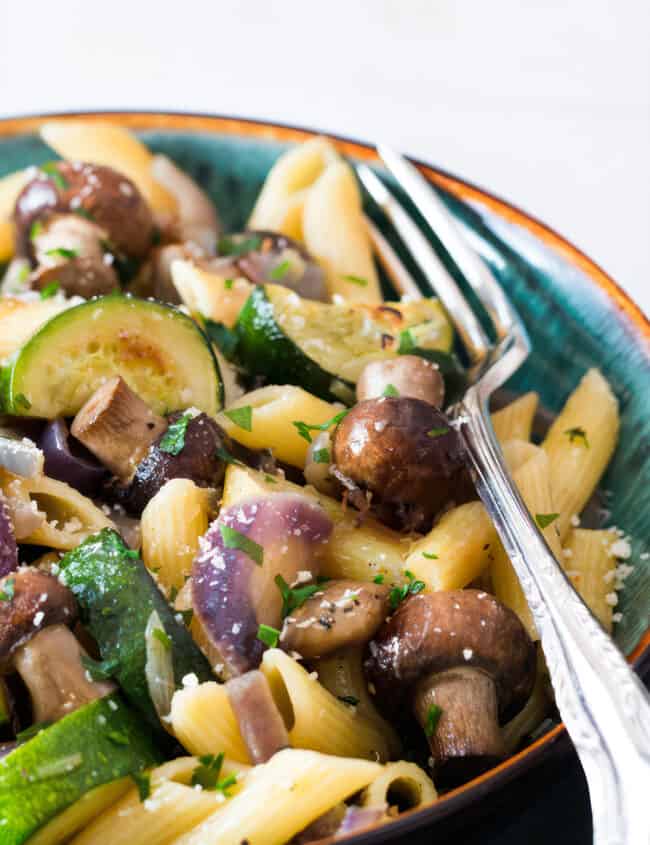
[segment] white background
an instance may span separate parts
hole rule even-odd
[[[83,108],[139,108],[204,111],[276,119],[370,139],[381,139],[463,176],[515,202],[565,234],[607,270],[650,312],[650,4],[648,0],[451,0],[248,0],[237,2],[186,0],[176,3],[113,0],[100,4],[91,0],[0,0],[0,115]]]

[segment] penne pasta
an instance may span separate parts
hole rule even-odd
[[[255,767],[248,776],[240,793],[219,810],[187,834],[173,841],[173,845],[206,845],[211,842],[220,845],[239,845],[246,841],[254,845],[284,845],[294,836],[327,811],[371,782],[381,770],[379,764],[363,760],[339,758],[304,750],[286,749],[277,753],[268,763]]]
[[[565,551],[565,563],[567,575],[586,604],[607,631],[611,633],[613,609],[617,601],[614,585],[614,577],[617,561],[610,549],[618,536],[611,530],[574,529],[569,535]]]
[[[177,478],[168,481],[148,503],[141,516],[142,556],[146,567],[157,572],[158,582],[167,592],[180,589],[191,572],[192,562],[198,550],[200,537],[207,531],[210,515],[210,492],[205,488],[201,488],[188,479]]]
[[[533,421],[539,402],[539,395],[534,392],[527,392],[491,415],[492,424],[496,435],[501,444],[513,439],[526,441],[530,440]]]
[[[371,518],[360,521],[358,512],[343,507],[342,503],[323,494],[310,487],[304,487],[243,467],[230,465],[226,473],[222,505],[224,508],[251,498],[277,493],[290,492],[306,496],[317,501],[325,510],[333,523],[333,530],[329,540],[322,548],[321,574],[331,578],[346,578],[369,581],[382,573],[387,583],[403,583],[404,554],[408,551],[410,540]]]
[[[190,752],[197,755],[224,753],[228,759],[242,763],[249,763],[250,759],[224,686],[214,682],[208,682],[195,686],[175,691],[172,699],[169,722],[172,731],[180,743]]]
[[[470,502],[452,509],[442,516],[430,533],[415,543],[405,561],[405,568],[425,583],[427,590],[447,590],[463,588],[480,576],[487,568],[498,541],[495,529],[482,504],[478,502]]]
[[[273,448],[273,453],[279,460],[302,469],[305,465],[309,442],[300,436],[294,422],[305,421],[314,425],[320,425],[330,420],[343,410],[343,406],[327,402],[294,385],[269,385],[245,394],[239,398],[223,413],[216,419],[231,437],[251,449]],[[250,431],[237,424],[228,416],[228,412],[241,407],[250,407],[252,412]]]
[[[279,649],[271,649],[265,652],[260,669],[267,677],[273,695],[286,723],[292,747],[312,750],[343,757],[355,757],[386,761],[391,755],[389,736],[383,732],[378,723],[355,711],[355,708],[338,700],[301,665]]]
[[[345,161],[330,164],[310,190],[305,200],[303,216],[303,231],[305,245],[326,270],[329,296],[338,295],[349,301],[369,303],[380,303],[382,299],[378,276],[375,268],[370,241],[362,210],[359,189],[351,168]]]
[[[399,804],[400,808],[412,809],[419,806],[430,804],[437,800],[437,792],[432,781],[421,767],[413,763],[402,760],[398,762],[385,765],[382,770],[363,792],[361,796],[361,806],[392,806]]]
[[[42,300],[28,301],[11,297],[5,297],[0,300],[0,360],[7,358],[19,349],[28,340],[49,320],[75,303],[58,297]]]
[[[236,322],[240,311],[255,286],[245,278],[227,278],[212,271],[201,269],[189,260],[175,260],[171,266],[171,274],[173,283],[179,294],[183,303],[192,313],[196,313],[231,328]]]
[[[24,187],[33,176],[29,168],[6,175],[0,179],[0,264],[7,262],[12,258],[15,250],[14,238],[15,234],[12,218],[16,200]]]
[[[551,427],[542,445],[549,459],[550,467],[550,481],[556,510],[560,513],[558,524],[561,538],[566,537],[572,522],[580,513],[596,487],[615,449],[619,427],[618,403],[608,383],[598,370],[593,369],[588,371],[569,398]]]

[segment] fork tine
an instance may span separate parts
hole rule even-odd
[[[473,367],[481,365],[485,359],[490,348],[490,343],[481,325],[472,311],[455,281],[416,224],[373,172],[366,165],[358,165],[356,169],[362,183],[372,198],[387,216],[419,265],[432,289],[439,297],[452,320],[465,346]]]
[[[499,339],[505,338],[511,327],[520,323],[519,318],[489,268],[474,250],[470,248],[459,231],[457,224],[442,201],[433,185],[422,175],[418,169],[405,158],[388,146],[379,144],[377,151],[387,167],[424,217],[482,303],[493,321]]]

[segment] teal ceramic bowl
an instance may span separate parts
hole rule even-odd
[[[483,190],[428,165],[419,163],[422,172],[443,191],[444,199],[473,246],[488,263],[522,317],[533,342],[533,354],[509,386],[518,391],[538,390],[546,407],[555,412],[589,366],[601,368],[620,400],[622,423],[619,447],[602,485],[611,515],[610,522],[632,537],[633,575],[627,580],[618,609],[624,614],[614,637],[642,673],[650,671],[650,558],[645,556],[650,547],[650,325],[640,310],[602,270],[563,238],[522,211]],[[313,132],[292,127],[213,116],[147,113],[83,114],[84,119],[121,124],[138,132],[153,150],[167,154],[202,185],[212,197],[227,229],[242,228],[270,166],[288,145],[312,137]],[[358,838],[368,842],[396,838],[458,812],[547,758],[570,747],[561,724],[501,766],[445,796],[430,808],[405,814],[398,823]],[[43,116],[0,121],[0,175],[53,157],[36,133]],[[352,159],[377,162],[372,146],[342,138],[333,138],[343,153]],[[80,115],[60,115],[61,119],[79,119]]]

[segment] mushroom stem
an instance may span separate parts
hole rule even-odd
[[[113,691],[116,685],[107,681],[92,681],[80,661],[84,651],[71,631],[65,625],[54,625],[41,631],[14,654],[15,666],[30,692],[34,722],[56,721],[84,705]]]
[[[468,666],[450,669],[426,676],[416,686],[413,699],[413,708],[417,719],[426,734],[436,770],[444,769],[445,778],[452,781],[465,780],[489,768],[506,755],[500,727],[496,685],[491,677],[482,670]]]
[[[71,433],[105,465],[109,470],[123,482],[129,481],[133,475],[139,462],[152,444],[167,428],[167,420],[156,415],[142,399],[134,393],[119,375],[108,381],[97,390],[78,412],[71,426]]]

